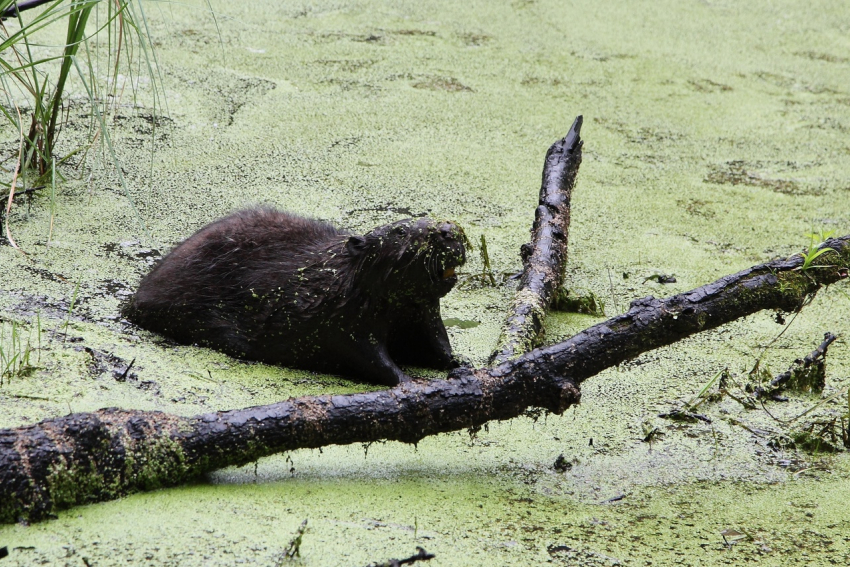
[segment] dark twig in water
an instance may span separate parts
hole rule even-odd
[[[621,493],[611,498],[601,501],[600,504],[607,504],[616,502],[624,500],[626,497],[626,495]]]
[[[673,410],[669,412],[658,414],[658,417],[675,421],[693,422],[700,421],[711,424],[712,420],[705,415],[685,410]]]
[[[521,251],[524,267],[522,276],[513,301],[509,309],[497,346],[490,358],[491,365],[497,365],[529,351],[534,345],[543,326],[543,321],[555,295],[562,282],[567,251],[571,196],[582,157],[583,142],[579,136],[583,118],[578,115],[566,136],[552,145],[548,151],[544,163],[542,184],[532,232],[532,243],[523,245]]]
[[[296,449],[390,440],[414,443],[429,435],[481,426],[489,421],[511,419],[531,407],[540,407],[558,415],[580,400],[579,384],[593,375],[647,352],[762,310],[794,311],[824,286],[847,278],[850,261],[850,235],[828,241],[830,266],[801,272],[803,260],[800,256],[758,265],[665,300],[648,297],[633,302],[629,311],[590,328],[561,343],[535,350],[500,365],[481,369],[457,368],[444,380],[409,382],[389,390],[345,395],[306,396],[264,406],[185,417],[156,412],[110,408],[90,413],[72,414],[13,429],[0,430],[0,523],[42,519],[73,505],[112,499],[129,493],[177,485],[224,467],[246,465],[264,456]]]
[[[117,381],[122,382],[126,381],[128,374],[132,368],[135,362],[136,358],[133,358],[130,363],[119,377],[116,378]]]
[[[404,559],[391,559],[384,563],[372,563],[367,566],[370,567],[400,567],[401,565],[412,564],[419,561],[427,561],[436,557],[434,556],[436,555],[428,553],[423,547],[417,546],[417,553],[414,555]]]
[[[34,194],[38,191],[45,188],[45,185],[38,186],[24,189],[16,189],[14,195],[12,196],[13,200],[20,197],[25,196],[30,196]],[[9,193],[4,193],[6,194],[0,195],[0,200],[7,200],[9,197]]]
[[[822,343],[813,351],[802,359],[797,359],[787,371],[778,375],[765,387],[758,386],[753,391],[754,398],[772,398],[778,396],[784,389],[789,388],[803,390],[822,391],[824,386],[825,372],[825,359],[828,348],[837,338],[833,333],[826,332]]]

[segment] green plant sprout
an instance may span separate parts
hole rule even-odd
[[[814,260],[826,253],[831,251],[834,252],[834,249],[830,247],[820,247],[820,245],[833,235],[836,231],[832,230],[825,233],[822,228],[817,234],[813,232],[808,235],[810,238],[810,243],[806,252],[800,253],[804,261],[803,265],[800,269],[805,272],[807,269],[826,267],[813,264]]]
[[[63,343],[67,338],[67,332],[70,321],[76,302],[82,278],[82,276],[80,276],[74,289],[70,302],[65,322],[63,328]]]
[[[491,265],[487,247],[485,235],[482,233],[480,237],[480,254],[482,262],[482,272],[480,276],[482,280],[488,280],[492,286],[496,287],[496,282]]]
[[[724,374],[728,376],[728,368],[725,368],[718,371],[702,388],[699,393],[686,403],[685,407],[685,411],[692,412],[696,410],[703,403],[712,397],[707,395],[709,389],[717,383],[722,378]]]
[[[31,357],[32,353],[38,349],[32,345],[30,328],[24,337],[23,325],[15,320],[10,322],[0,322],[0,386],[10,382],[14,378],[29,376],[37,368],[32,364]],[[40,343],[40,327],[38,339]],[[40,325],[40,318],[38,324]]]

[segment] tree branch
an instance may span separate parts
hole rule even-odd
[[[550,147],[545,158],[539,200],[532,229],[532,242],[522,246],[523,273],[513,301],[510,306],[497,345],[489,360],[491,365],[497,365],[531,350],[535,344],[556,291],[562,283],[567,256],[571,196],[582,157],[583,142],[579,136],[584,117],[578,116],[565,137]]]
[[[179,484],[218,468],[243,465],[267,455],[296,449],[388,439],[414,443],[428,435],[478,426],[492,420],[509,419],[536,405],[558,415],[580,399],[579,385],[585,379],[640,354],[765,309],[798,310],[822,287],[847,277],[850,264],[850,235],[823,243],[832,250],[819,257],[822,266],[802,271],[802,256],[755,266],[691,291],[662,300],[649,297],[632,302],[629,312],[590,328],[561,343],[533,351],[489,369],[455,369],[446,380],[407,383],[390,390],[369,393],[303,397],[265,406],[185,417],[162,413],[111,408],[46,420],[31,426],[0,430],[0,522],[41,519],[72,505],[114,498],[124,494]]]

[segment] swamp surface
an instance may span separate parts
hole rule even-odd
[[[122,321],[117,308],[160,255],[201,226],[240,207],[266,203],[360,231],[405,217],[425,214],[457,220],[475,243],[485,235],[493,270],[504,275],[520,270],[519,246],[528,240],[546,149],[583,114],[584,157],[573,199],[566,287],[578,295],[596,294],[611,317],[637,298],[677,294],[765,260],[799,253],[813,231],[850,232],[850,13],[843,2],[703,2],[408,1],[220,2],[179,4],[144,3],[159,69],[153,78],[133,76],[109,121],[126,188],[97,147],[69,161],[55,193],[15,200],[9,227],[23,253],[0,245],[0,310],[6,346],[13,326],[35,346],[35,371],[0,385],[0,427],[16,427],[59,415],[111,406],[159,410],[185,415],[270,403],[295,395],[365,391],[374,387],[335,377],[235,360],[214,351],[174,344]],[[850,560],[850,461],[845,451],[797,450],[786,441],[810,423],[847,420],[850,346],[842,337],[829,350],[824,394],[789,393],[789,400],[749,409],[728,396],[699,406],[711,422],[682,423],[657,417],[691,399],[723,368],[742,386],[760,355],[762,368],[776,375],[819,344],[827,330],[845,337],[850,329],[850,286],[826,289],[784,327],[773,313],[761,313],[645,355],[584,382],[582,404],[559,416],[531,415],[481,429],[427,438],[414,447],[394,442],[299,451],[213,474],[197,484],[67,510],[46,523],[0,526],[0,544],[11,552],[1,565],[275,565],[303,519],[309,521],[297,564],[354,566],[413,555],[418,544],[437,556],[433,565],[580,565],[847,564]],[[444,299],[442,308],[456,352],[481,365],[492,349],[515,284],[486,285],[472,277],[483,269],[477,249],[463,270],[466,280]],[[83,144],[92,113],[78,84],[60,141],[66,153]],[[553,312],[547,321],[545,342],[555,342],[603,319],[589,315]],[[5,123],[0,131],[5,168],[17,149],[17,133]],[[657,284],[657,274],[675,275],[675,283]],[[154,84],[165,90],[155,105]]]

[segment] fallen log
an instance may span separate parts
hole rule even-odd
[[[544,163],[539,200],[532,229],[532,242],[522,246],[523,272],[513,300],[509,307],[497,345],[489,360],[490,365],[497,365],[529,351],[534,347],[555,294],[562,283],[567,256],[571,198],[582,156],[583,142],[579,136],[584,117],[578,116],[565,137],[552,145],[547,152]]]
[[[819,265],[804,270],[804,258],[800,255],[755,266],[701,287],[663,300],[649,297],[633,301],[628,312],[590,328],[561,343],[535,350],[491,368],[454,370],[446,380],[407,383],[390,390],[369,393],[303,397],[265,406],[184,417],[155,412],[111,408],[46,420],[31,426],[0,430],[0,522],[42,519],[73,505],[111,499],[129,493],[176,485],[223,467],[244,465],[267,455],[298,449],[384,440],[396,440],[411,443],[437,433],[480,426],[489,421],[514,418],[530,407],[541,407],[558,415],[580,400],[579,384],[588,377],[646,352],[765,309],[798,310],[822,287],[848,277],[850,262],[850,235],[826,241],[821,247],[832,249],[819,257]]]

